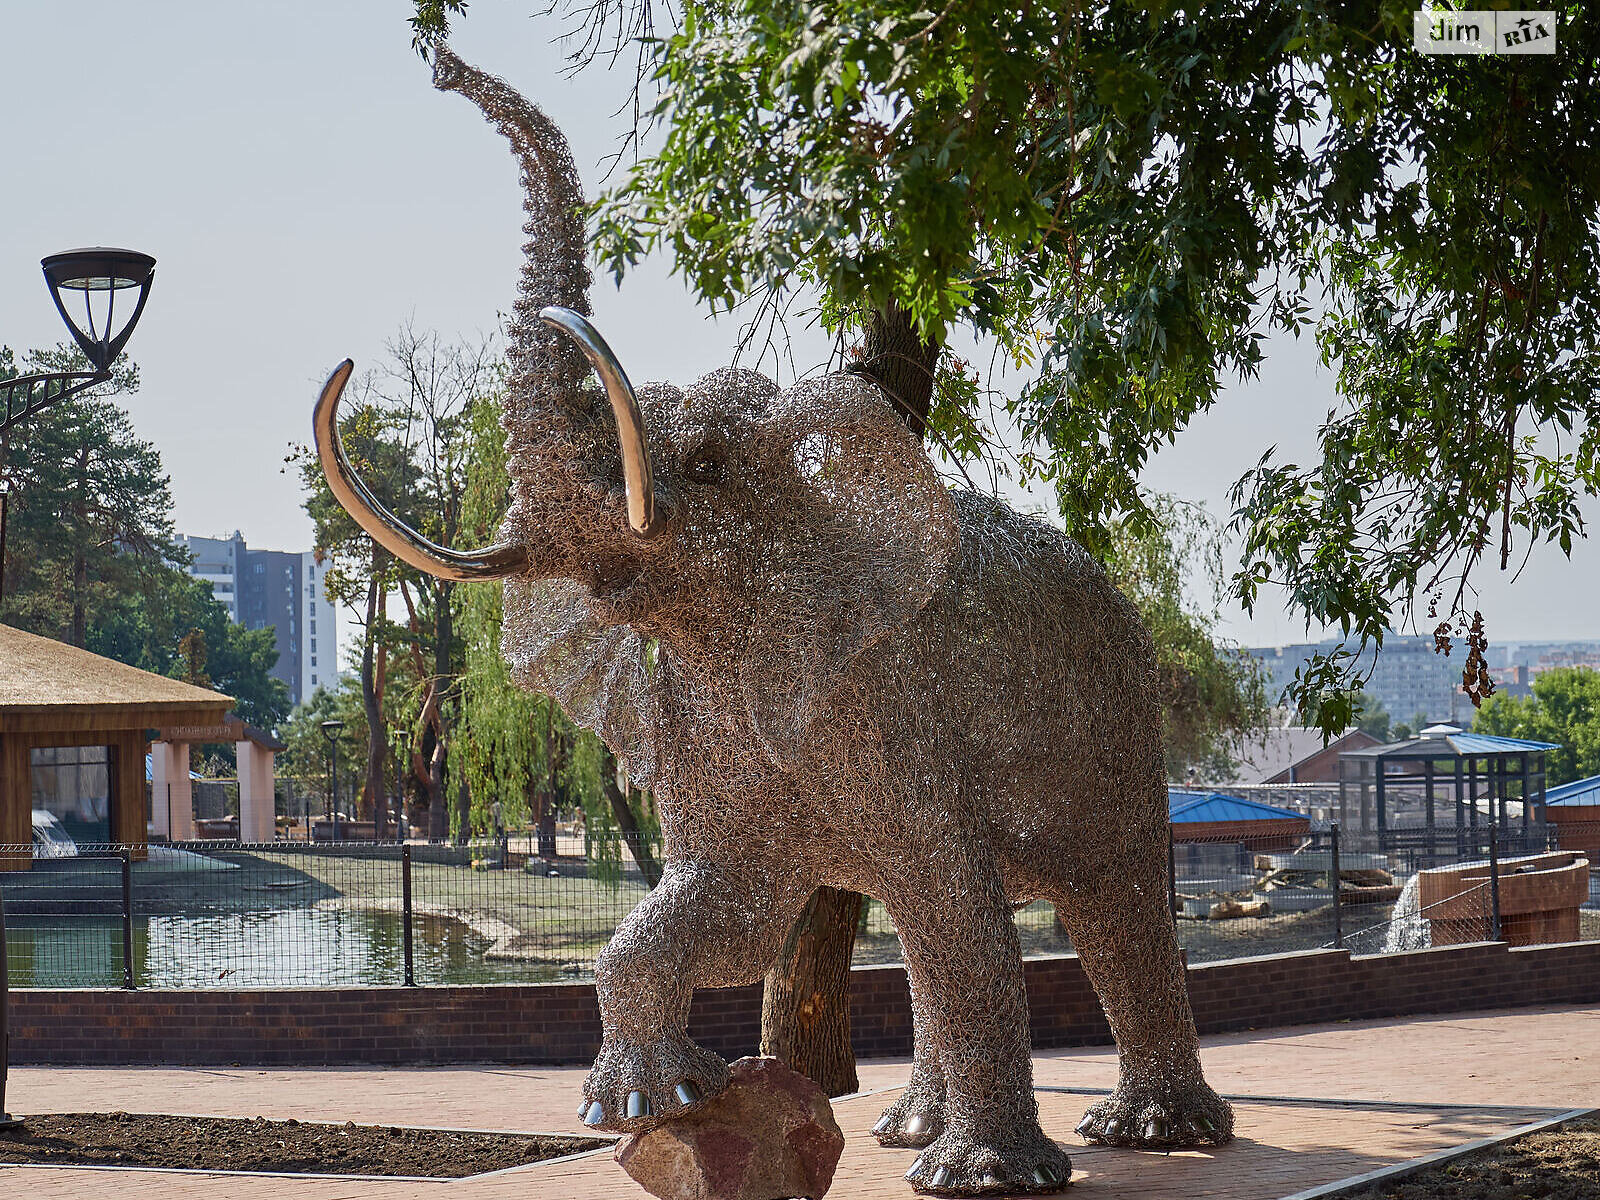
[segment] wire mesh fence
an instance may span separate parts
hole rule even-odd
[[[591,977],[595,957],[659,875],[660,848],[588,845],[569,837],[554,857],[538,857],[533,838],[508,837],[469,845],[292,842],[194,842],[168,846],[79,845],[75,854],[38,858],[32,846],[0,847],[0,891],[5,903],[11,984],[17,987],[260,988],[552,982]],[[1330,947],[1370,954],[1502,937],[1526,944],[1600,937],[1600,907],[1579,878],[1578,857],[1600,849],[1600,826],[1569,823],[1502,841],[1483,829],[1474,837],[1412,838],[1399,847],[1325,830],[1286,834],[1218,834],[1173,841],[1168,894],[1179,942],[1191,963]],[[1071,952],[1071,939],[1048,904],[1020,908],[1015,918],[1024,955]],[[856,945],[857,964],[900,961],[900,942],[880,904],[866,905]]]

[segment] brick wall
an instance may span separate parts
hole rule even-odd
[[[593,986],[575,983],[525,986],[241,991],[17,990],[11,998],[12,1062],[65,1064],[228,1064],[433,1063],[457,1061],[580,1063],[592,1059],[600,1040],[598,1010]],[[1600,941],[1524,948],[1484,943],[1354,959],[1346,951],[1314,951],[1201,965],[1188,970],[1191,1000],[1202,1032],[1531,1005],[1600,1002]],[[1042,1048],[1107,1043],[1109,1030],[1075,956],[1029,959],[1026,970],[1034,1045]],[[852,979],[852,1019],[856,1050],[866,1056],[909,1055],[912,1033],[904,970],[897,966],[857,968]],[[760,989],[755,987],[701,991],[690,1010],[690,1034],[729,1058],[753,1052],[759,1035]]]

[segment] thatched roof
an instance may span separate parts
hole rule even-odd
[[[59,642],[0,624],[0,728],[152,728],[179,723],[218,723],[234,703],[229,696],[129,666]]]

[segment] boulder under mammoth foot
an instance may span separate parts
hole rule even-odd
[[[1019,1128],[994,1136],[977,1135],[954,1128],[948,1129],[922,1151],[904,1176],[917,1193],[942,1196],[1049,1194],[1064,1190],[1070,1182],[1071,1164],[1066,1152],[1044,1135],[1035,1122],[1022,1122]]]
[[[801,1197],[818,1200],[828,1192],[845,1142],[823,1089],[772,1057],[740,1059],[732,1067],[730,1085],[714,1098],[648,1132],[627,1139],[615,1152],[616,1161],[641,1186],[661,1200],[770,1200],[774,1197]]]
[[[692,1110],[728,1087],[729,1067],[722,1058],[681,1036],[637,1043],[618,1036],[607,1036],[584,1085],[584,1098],[577,1114],[585,1125],[598,1130],[632,1133],[644,1132]]]
[[[1076,1131],[1091,1143],[1141,1149],[1170,1149],[1203,1144],[1220,1145],[1232,1140],[1234,1119],[1231,1106],[1203,1083],[1182,1087],[1122,1083],[1113,1094],[1091,1106]]]

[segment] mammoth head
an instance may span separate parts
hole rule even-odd
[[[958,534],[952,503],[924,451],[876,387],[859,377],[837,374],[780,391],[760,374],[730,369],[708,375],[686,390],[651,384],[636,393],[620,363],[586,317],[589,276],[579,214],[582,199],[565,141],[552,123],[513,90],[436,46],[435,83],[472,99],[511,142],[522,167],[530,240],[508,346],[510,365],[506,410],[512,503],[496,546],[467,552],[434,544],[387,512],[355,474],[340,445],[336,409],[352,364],[341,364],[324,388],[315,412],[316,445],[332,491],[363,528],[400,559],[425,572],[455,580],[506,579],[505,650],[521,683],[551,695],[616,747],[636,743],[639,698],[647,687],[646,638],[659,638],[673,650],[677,670],[740,699],[774,754],[805,728],[849,661],[880,636],[912,619],[942,580]],[[583,384],[592,370],[604,396]]]

